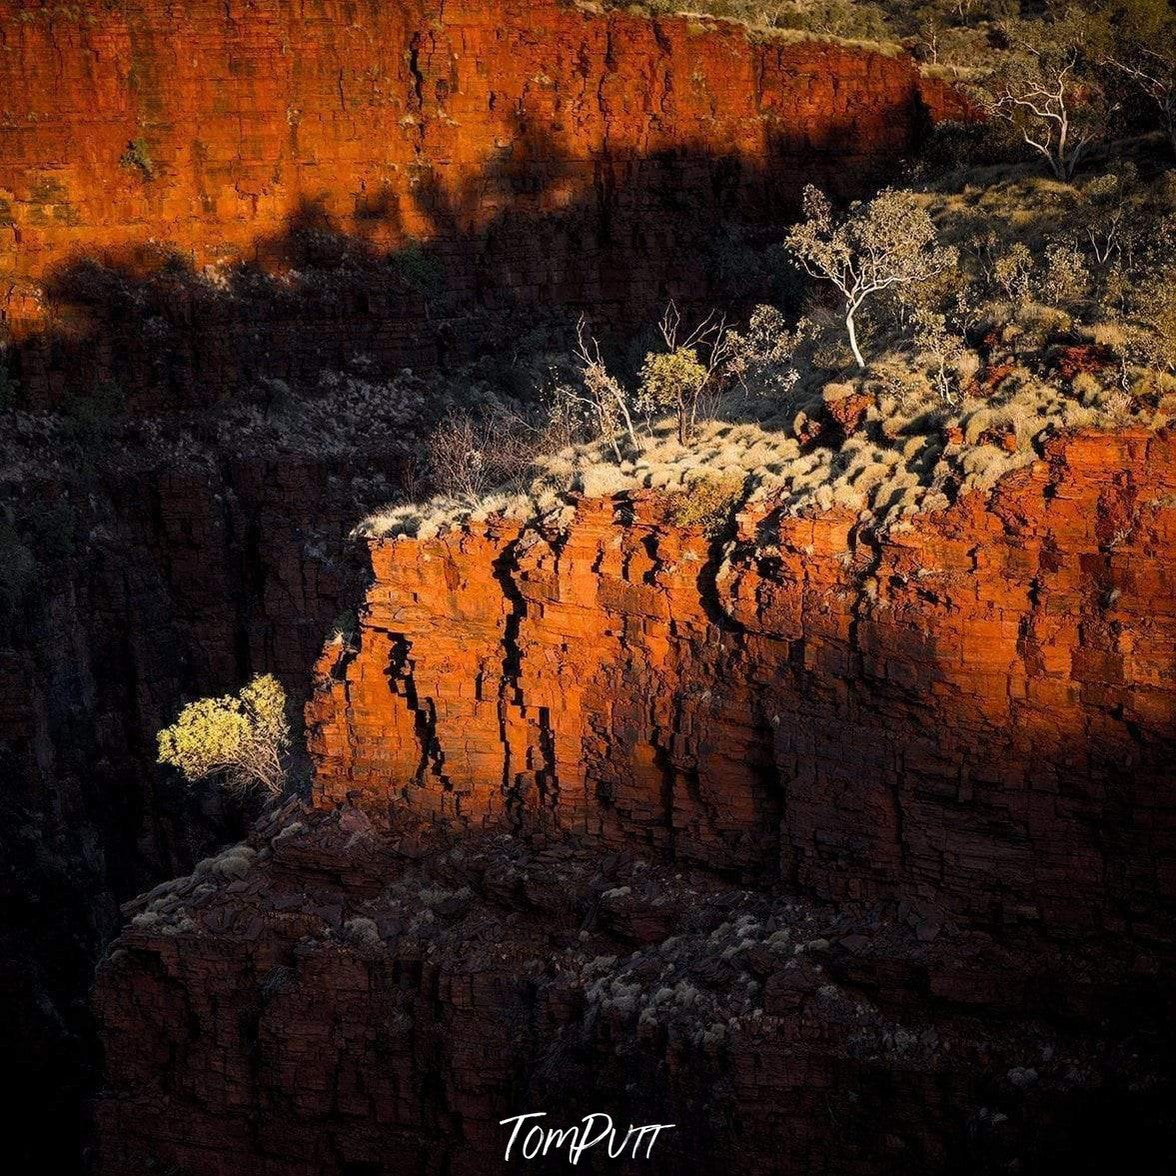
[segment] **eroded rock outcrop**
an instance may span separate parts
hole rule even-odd
[[[356,641],[328,645],[308,717],[317,769],[314,801],[272,814],[245,843],[145,896],[100,969],[95,996],[107,1066],[97,1108],[99,1172],[129,1176],[149,1157],[201,1175],[265,1170],[278,1176],[506,1171],[504,1117],[541,1109],[561,1124],[601,1109],[624,1121],[681,1123],[647,1171],[831,1173],[1085,1171],[1176,1153],[1170,1038],[1173,882],[1176,433],[1059,436],[1032,466],[880,540],[835,513],[799,519],[766,507],[746,510],[718,537],[671,525],[665,499],[645,492],[578,501],[569,517],[526,525],[501,520],[430,539],[373,541],[374,576]]]
[[[665,500],[652,491],[577,503],[572,521],[551,527],[499,521],[419,542],[401,538],[372,542],[373,572],[357,650],[329,646],[308,716],[319,806],[355,801],[379,817],[394,807],[463,829],[536,825],[575,832],[747,878],[780,878],[829,897],[870,898],[894,894],[937,901],[982,925],[1034,922],[1048,929],[1171,939],[1176,713],[1176,434],[1128,432],[1051,441],[1042,460],[1002,481],[991,497],[973,494],[878,541],[840,514],[801,518],[758,510],[740,516],[729,546],[668,524]]]
[[[79,1092],[92,1078],[95,1049],[87,1002],[95,961],[120,926],[118,904],[164,877],[183,873],[212,848],[244,835],[252,815],[214,790],[195,790],[156,766],[156,734],[186,698],[225,692],[258,671],[276,672],[294,698],[305,696],[315,655],[339,613],[352,605],[363,581],[363,566],[346,536],[362,503],[374,508],[387,492],[378,474],[397,477],[398,455],[368,456],[361,478],[355,461],[293,454],[221,453],[191,444],[98,455],[52,433],[48,442],[20,447],[9,434],[0,441],[0,768],[6,784],[6,817],[0,839],[0,1048],[17,1089],[0,1114],[0,1126],[12,1133],[14,1165],[68,1171],[78,1161]],[[36,434],[26,417],[17,425]]]

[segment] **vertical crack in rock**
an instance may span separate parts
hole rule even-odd
[[[538,709],[538,737],[539,765],[536,771],[536,777],[539,793],[539,802],[546,809],[553,813],[558,813],[560,806],[560,784],[557,766],[555,736],[549,707],[541,705]]]
[[[420,759],[413,777],[413,782],[423,787],[427,776],[430,772],[440,783],[445,791],[452,791],[452,781],[444,769],[445,755],[438,735],[435,699],[420,700],[416,687],[411,657],[411,642],[402,634],[391,633],[390,637],[392,645],[387,674],[393,692],[404,700],[413,717],[414,729],[420,748]]]
[[[418,32],[414,32],[409,40],[408,58],[407,62],[411,77],[412,93],[409,106],[417,111],[423,113],[424,99],[424,77],[420,64],[420,54],[422,35]]]
[[[672,861],[675,857],[677,847],[676,830],[677,785],[680,778],[689,777],[690,773],[679,772],[674,762],[673,749],[681,711],[681,698],[676,693],[671,703],[670,727],[665,739],[656,719],[656,698],[651,697],[649,701],[649,715],[650,739],[655,767],[659,770],[661,778],[660,804],[666,840],[661,849]],[[697,793],[697,778],[695,773],[695,787],[692,791]],[[697,802],[701,807],[701,797],[697,797]]]
[[[607,159],[609,153],[611,130],[611,116],[606,93],[606,86],[610,77],[616,70],[616,63],[614,42],[615,32],[614,18],[610,15],[606,20],[604,33],[605,37],[605,44],[602,62],[603,67],[597,86],[597,108],[603,124],[602,149],[601,155]]]
[[[499,737],[502,749],[502,792],[509,808],[520,820],[526,807],[524,771],[526,764],[514,765],[510,737],[510,717],[513,709],[525,720],[526,712],[520,681],[522,658],[520,639],[521,626],[526,613],[526,602],[514,579],[521,540],[515,539],[507,545],[498,559],[494,561],[492,575],[502,592],[507,608],[502,631],[502,662],[497,704]]]

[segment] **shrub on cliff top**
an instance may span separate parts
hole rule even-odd
[[[1130,145],[1111,171],[1070,184],[1037,175],[1029,165],[954,174],[921,191],[889,192],[839,213],[810,191],[809,219],[793,236],[840,297],[823,300],[833,289],[788,312],[759,306],[744,329],[724,331],[717,362],[712,348],[685,346],[666,322],[660,348],[648,351],[650,330],[630,348],[629,367],[614,378],[582,323],[576,359],[581,381],[560,373],[549,399],[578,408],[577,427],[538,441],[524,476],[497,483],[476,501],[440,497],[426,503],[394,504],[362,524],[360,534],[428,538],[465,523],[479,525],[499,512],[559,529],[577,509],[572,494],[601,498],[634,490],[661,491],[681,526],[693,525],[707,515],[695,477],[739,477],[745,501],[796,516],[842,506],[871,529],[900,529],[917,510],[944,510],[959,494],[988,491],[1000,477],[1035,460],[1052,434],[1088,426],[1164,428],[1176,414],[1176,273],[1171,264],[1176,226],[1176,173],[1154,174],[1152,141]],[[868,368],[854,371],[844,316],[856,304],[860,311],[856,325]],[[691,402],[700,384],[704,395],[695,420]],[[1098,379],[1073,382],[1085,370]]]
[[[717,373],[723,368],[729,348],[724,318],[709,315],[685,338],[681,332],[681,316],[672,301],[658,324],[666,352],[651,352],[646,355],[640,374],[640,387],[636,402],[637,408],[651,417],[670,410],[676,417],[679,443],[686,445],[701,415],[707,415],[703,399],[712,398],[717,386]]]
[[[237,695],[202,699],[185,706],[174,724],[161,730],[158,736],[159,762],[178,768],[189,782],[220,775],[228,791],[244,795],[259,787],[271,795],[280,795],[285,781],[284,757],[289,747],[289,728],[285,714],[286,698],[282,686],[272,674],[255,676]]]
[[[703,475],[687,482],[683,490],[673,496],[669,519],[677,526],[684,527],[701,526],[707,534],[713,535],[720,529],[743,497],[745,479],[737,477],[716,477]]]
[[[808,275],[830,281],[843,299],[844,323],[850,347],[860,369],[867,367],[857,340],[856,316],[866,302],[885,291],[919,286],[953,269],[959,256],[954,248],[940,245],[930,214],[910,192],[885,190],[868,203],[855,203],[844,218],[836,220],[831,203],[820,190],[811,185],[804,192],[805,219],[792,228],[786,239],[787,247]]]
[[[647,353],[640,373],[641,385],[637,406],[652,416],[668,410],[673,410],[679,423],[679,439],[684,442],[689,438],[690,405],[695,403],[708,378],[707,371],[692,347],[680,346],[668,353]]]

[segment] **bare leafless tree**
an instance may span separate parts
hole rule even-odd
[[[593,415],[598,423],[600,437],[609,439],[617,459],[621,461],[621,453],[616,434],[622,425],[635,451],[640,453],[641,445],[632,421],[628,395],[622,384],[607,370],[597,341],[592,335],[585,318],[581,315],[577,327],[577,345],[574,353],[581,372],[583,393],[577,397]]]

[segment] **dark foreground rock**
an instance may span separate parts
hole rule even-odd
[[[608,1112],[620,1123],[675,1123],[644,1161],[610,1161],[588,1151],[578,1166],[587,1171],[806,1173],[955,1172],[1158,1171],[1156,1156],[1173,1160],[1172,992],[1154,955],[992,937],[910,904],[832,906],[772,888],[751,889],[565,839],[483,832],[446,840],[417,826],[378,831],[360,809],[315,813],[292,806],[234,848],[146,896],[99,970],[96,995],[108,1073],[97,1107],[101,1176],[138,1176],[145,1171],[280,1176],[406,1172],[463,1174],[505,1170],[506,1117],[539,1110],[561,1126],[591,1112]]]

